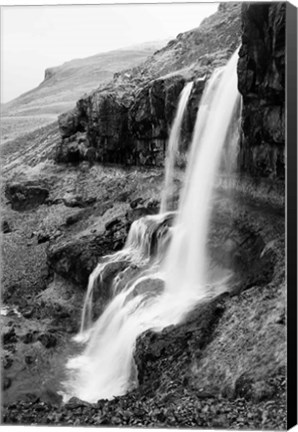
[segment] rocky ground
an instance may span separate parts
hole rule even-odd
[[[83,298],[89,275],[100,257],[122,247],[126,238],[129,227],[133,220],[143,214],[150,213],[156,204],[153,198],[159,194],[162,173],[157,170],[122,169],[102,166],[56,167],[49,161],[39,169],[27,170],[11,169],[2,182],[2,299],[3,375],[2,383],[5,404],[30,392],[34,382],[40,391],[43,383],[57,380],[50,376],[65,359],[65,351],[72,350],[70,339],[78,330]],[[142,206],[135,207],[136,197]],[[65,261],[65,250],[68,261]]]
[[[281,84],[272,92],[261,86],[273,108],[264,116],[260,105],[249,108],[249,103],[261,99],[247,88],[259,79],[259,62],[249,60],[258,51],[242,49],[239,73],[244,75],[246,83],[244,105],[245,132],[259,133],[263,129],[265,142],[245,136],[245,148],[240,151],[244,169],[241,178],[219,177],[214,198],[209,242],[210,274],[215,277],[220,271],[233,273],[226,288],[215,290],[178,325],[165,328],[160,334],[149,330],[137,340],[134,358],[138,374],[138,386],[124,396],[89,404],[74,398],[64,404],[59,393],[65,374],[65,361],[79,349],[72,339],[79,329],[82,306],[89,275],[103,255],[121,250],[132,222],[142,216],[157,213],[163,182],[163,165],[165,144],[179,94],[186,80],[196,78],[182,135],[190,136],[204,82],[197,79],[225,62],[241,40],[240,4],[220,5],[218,13],[204,21],[199,29],[180,35],[141,66],[115,75],[107,86],[78,101],[76,109],[59,119],[60,137],[57,122],[2,145],[1,157],[3,165],[1,182],[2,234],[2,308],[1,312],[2,354],[2,421],[6,424],[94,425],[122,425],[172,427],[239,428],[278,430],[286,428],[285,374],[286,358],[285,295],[285,240],[283,135],[283,88]],[[275,6],[263,6],[261,15],[250,4],[242,20],[245,32],[249,35],[251,22],[262,30],[267,15],[276,41],[283,42],[283,20]],[[99,314],[111,295],[110,284],[116,268],[109,268],[96,299],[96,309]],[[271,38],[264,40],[271,58],[280,59],[279,68],[282,72],[284,47],[271,54]],[[258,112],[266,124],[250,128],[250,113]],[[177,198],[184,172],[178,169],[173,194]],[[262,46],[257,40],[262,31],[257,30],[256,47]],[[265,76],[272,66],[264,63]],[[128,131],[133,139],[125,141]],[[266,180],[256,174],[266,173]],[[120,169],[119,164],[131,165]],[[243,44],[251,38],[244,36]],[[251,150],[251,143],[259,148]],[[254,175],[245,177],[244,172]]]
[[[283,200],[276,190],[264,185],[257,190],[243,180],[236,183],[232,193],[224,180],[217,191],[210,243],[210,255],[218,265],[233,267],[235,276],[228,293],[219,295],[196,308],[181,326],[165,329],[160,335],[149,331],[138,340],[135,356],[140,386],[123,397],[91,404],[74,399],[63,405],[58,393],[64,374],[64,361],[78,349],[71,339],[77,332],[83,299],[89,275],[102,255],[118,250],[123,246],[130,225],[137,217],[157,211],[163,176],[162,170],[92,166],[85,162],[77,166],[58,166],[47,161],[40,170],[27,171],[26,175],[13,169],[6,173],[3,185],[2,237],[3,245],[2,333],[3,343],[2,357],[3,421],[7,424],[129,425],[281,429],[285,427],[285,312],[284,289],[284,225]],[[182,178],[181,172],[175,182],[177,192]]]

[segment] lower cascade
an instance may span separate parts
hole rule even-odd
[[[226,289],[227,277],[214,280],[208,270],[208,256],[207,245],[212,195],[223,151],[230,151],[228,139],[235,141],[235,122],[239,121],[235,113],[240,104],[240,96],[237,89],[237,77],[236,68],[238,57],[237,51],[225,67],[215,71],[207,83],[200,104],[189,154],[188,165],[177,214],[166,212],[165,198],[160,214],[141,218],[132,224],[125,246],[122,251],[104,257],[90,276],[82,316],[81,329],[75,340],[83,344],[82,354],[70,359],[67,364],[68,378],[63,384],[63,393],[65,401],[74,396],[92,403],[100,399],[111,399],[124,394],[137,385],[137,372],[133,358],[137,337],[149,329],[159,331],[168,326],[178,324],[196,304],[206,298]],[[112,289],[113,296],[101,315],[93,322],[93,296],[96,286],[100,285],[105,270],[110,264],[124,261],[127,269],[133,268],[133,277],[127,278],[126,270],[122,269],[114,279]],[[183,113],[192,85],[188,84],[183,91],[180,100],[174,134],[175,142],[170,142],[169,149],[176,152]],[[174,217],[173,227],[169,226]],[[172,153],[168,158],[175,158]],[[173,167],[173,162],[167,162]]]

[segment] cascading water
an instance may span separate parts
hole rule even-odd
[[[221,154],[238,99],[236,66],[237,62],[237,53],[235,53],[225,68],[214,73],[209,81],[202,98],[196,122],[184,187],[179,204],[178,215],[171,231],[171,241],[165,253],[165,241],[163,228],[159,233],[159,227],[164,227],[168,217],[168,213],[145,217],[133,223],[125,248],[121,252],[105,258],[94,271],[90,277],[85,304],[81,331],[85,330],[87,346],[81,355],[70,360],[67,366],[70,372],[69,380],[64,383],[64,399],[74,396],[90,402],[95,402],[101,398],[110,398],[124,394],[138,382],[133,357],[137,337],[146,330],[151,329],[158,331],[169,325],[178,324],[197,302],[210,295],[206,285],[208,281],[207,268],[207,251],[206,246],[213,188]],[[142,264],[139,273],[131,280],[121,285],[119,277],[114,278],[113,297],[100,317],[92,325],[92,294],[95,282],[101,276],[105,265],[126,258],[128,262]],[[153,249],[152,242],[158,243]]]
[[[179,146],[181,130],[182,123],[184,114],[191,91],[193,87],[193,82],[189,82],[191,83],[186,84],[180,95],[176,114],[173,123],[171,130],[168,144],[166,160],[165,169],[165,180],[163,190],[161,196],[160,213],[165,213],[168,209],[168,203],[169,199],[172,189],[173,177],[174,173],[175,163]]]
[[[120,251],[111,255],[107,255],[103,258],[102,262],[98,264],[89,277],[87,292],[84,303],[82,314],[80,332],[76,339],[77,341],[84,340],[84,332],[91,327],[92,321],[92,314],[93,294],[96,284],[97,283],[101,284],[105,269],[113,263],[122,261],[126,261],[128,265],[133,262],[135,265],[144,266],[151,256],[150,255],[152,230],[168,217],[164,214],[148,216],[135,221],[132,225],[129,232],[124,248]],[[114,282],[114,291],[117,292],[117,279]]]

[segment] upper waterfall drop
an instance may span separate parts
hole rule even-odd
[[[182,124],[185,110],[193,87],[193,80],[185,85],[181,93],[179,98],[178,105],[176,113],[171,130],[169,139],[168,144],[165,165],[165,177],[164,186],[162,191],[161,198],[160,213],[164,213],[171,209],[169,209],[168,201],[170,197],[172,187],[175,164],[176,159],[180,141],[181,129]]]
[[[204,296],[205,294],[207,259],[208,254],[206,248],[210,215],[210,210],[213,188],[217,174],[221,154],[234,112],[240,97],[237,86],[237,73],[236,69],[238,57],[238,49],[233,55],[225,68],[215,71],[209,81],[202,97],[196,121],[184,187],[181,195],[177,218],[175,225],[175,231],[170,245],[165,264],[166,284],[166,289],[174,293],[183,291],[185,295],[190,294]]]
[[[74,395],[89,402],[125,394],[131,387],[137,385],[136,370],[133,357],[137,337],[147,330],[161,331],[165,327],[178,324],[197,303],[210,294],[207,288],[208,281],[207,268],[208,258],[207,241],[213,189],[217,174],[221,155],[231,123],[235,118],[235,112],[239,99],[236,70],[237,51],[226,66],[212,75],[204,92],[198,113],[190,151],[185,181],[174,226],[170,230],[172,238],[169,245],[158,232],[169,216],[168,213],[146,216],[133,223],[124,250],[105,257],[104,264],[99,264],[90,277],[84,309],[84,318],[87,322],[88,331],[87,343],[82,355],[69,360],[67,367],[70,372],[69,380],[64,383],[64,401]],[[106,266],[124,258],[129,265],[133,264],[134,270],[122,284],[116,275],[111,291],[112,298],[99,318],[92,324],[92,295],[96,279],[100,278]],[[164,253],[164,259],[156,259],[156,254]],[[152,242],[158,242],[157,247],[152,248]]]

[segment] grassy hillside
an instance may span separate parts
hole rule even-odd
[[[15,138],[21,134],[31,131],[52,122],[56,120],[57,115],[72,108],[78,98],[96,88],[101,84],[111,79],[115,73],[128,68],[136,66],[141,63],[156,50],[163,46],[165,42],[157,42],[147,43],[125,49],[116,50],[81,59],[75,59],[57,67],[50,68],[45,71],[45,79],[38,87],[1,106],[1,134],[2,142]]]

